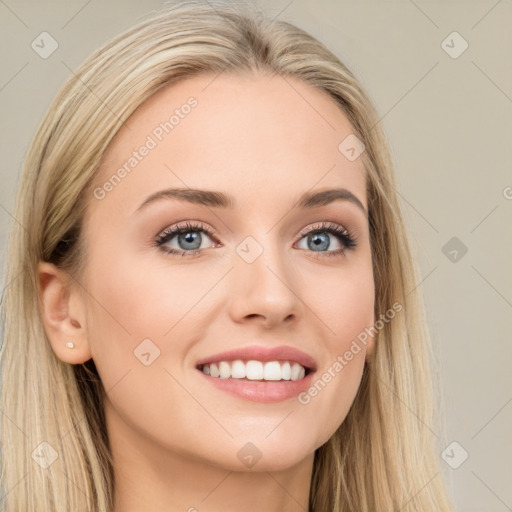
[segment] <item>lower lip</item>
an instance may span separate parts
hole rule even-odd
[[[305,391],[311,386],[314,372],[311,372],[303,378],[295,381],[282,380],[280,381],[254,381],[243,379],[236,379],[232,378],[222,379],[218,377],[211,377],[198,370],[204,378],[214,386],[221,390],[241,398],[257,402],[279,402],[293,398]]]

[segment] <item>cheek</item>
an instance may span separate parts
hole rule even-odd
[[[98,252],[90,264],[90,268],[98,269],[87,276],[87,286],[89,293],[87,327],[87,332],[94,360],[107,389],[111,379],[115,381],[136,363],[140,363],[133,352],[144,339],[154,339],[158,345],[163,332],[169,328],[173,319],[173,309],[162,299],[161,295],[164,285],[161,280],[154,284],[154,278],[144,269],[123,255],[112,256],[108,254]]]
[[[87,281],[91,296],[90,304],[92,325],[100,332],[96,334],[108,333],[110,339],[130,337],[134,343],[141,337],[160,337],[172,326],[176,319],[189,304],[187,290],[191,289],[177,271],[171,276],[165,269],[136,258],[121,254],[112,256],[99,252],[89,266],[98,270],[89,275]]]
[[[201,332],[208,300],[199,301],[215,283],[219,276],[210,273],[187,270],[186,266],[177,266],[171,273],[165,261],[148,264],[127,255],[119,254],[113,257],[114,251],[97,251],[88,268],[98,269],[86,276],[87,289],[89,293],[87,327],[88,336],[94,360],[106,388],[115,383],[127,370],[139,369],[141,365],[140,352],[145,354],[149,351],[151,360],[162,355],[162,359],[154,361],[161,363],[166,357],[172,340],[172,361],[183,361],[189,347]]]
[[[304,300],[319,321],[322,328],[328,335],[328,346],[331,353],[343,350],[346,343],[356,336],[368,326],[373,324],[374,315],[375,291],[371,261],[370,257],[368,259],[357,264],[342,266],[332,272],[318,272],[306,274],[301,284]]]
[[[88,305],[87,332],[95,364],[108,397],[106,407],[117,412],[109,417],[115,424],[110,426],[117,430],[122,428],[118,418],[133,428],[156,435],[161,428],[152,428],[162,425],[170,432],[177,404],[188,399],[182,389],[165,370],[169,367],[174,374],[172,362],[183,361],[191,336],[185,332],[190,318],[194,318],[194,311],[187,315],[197,298],[197,287],[189,287],[176,271],[171,278],[156,266],[141,269],[141,264],[125,256],[110,257],[104,254],[96,256],[102,260],[102,265],[93,262],[91,268],[101,269],[88,277],[87,286],[91,296]],[[186,424],[186,408],[180,408],[181,416],[180,424]]]
[[[309,389],[299,397],[299,402],[304,409],[304,413],[311,422],[311,428],[316,429],[318,443],[326,442],[344,420],[353,402],[360,384],[364,368],[366,351],[370,338],[365,339],[365,330],[374,324],[374,299],[375,291],[371,264],[369,260],[366,264],[345,269],[341,269],[337,275],[328,279],[316,279],[306,296],[311,300],[308,304],[321,320],[325,343],[325,356],[314,380]],[[320,417],[324,418],[321,423],[316,420]]]

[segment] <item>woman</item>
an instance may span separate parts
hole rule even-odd
[[[95,52],[70,78],[52,103],[29,149],[18,196],[8,262],[2,354],[2,484],[6,511],[109,511],[118,512],[176,510],[451,511],[438,464],[438,456],[431,429],[435,419],[430,372],[431,355],[415,270],[398,202],[393,167],[376,112],[358,81],[330,51],[301,29],[222,3],[187,2],[165,7]]]

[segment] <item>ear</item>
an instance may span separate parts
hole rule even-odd
[[[37,267],[38,294],[44,328],[54,351],[57,357],[64,362],[71,364],[81,364],[92,358],[86,331],[86,308],[82,297],[79,293],[78,287],[70,285],[72,280],[69,274],[49,262],[40,262]],[[65,345],[71,342],[75,348],[69,348]]]

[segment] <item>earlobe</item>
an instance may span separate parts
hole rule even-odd
[[[37,274],[39,305],[44,328],[48,338],[57,357],[68,364],[81,364],[92,358],[86,331],[85,314],[85,306],[77,288],[72,286],[72,279],[67,273],[51,263],[45,262],[40,262],[37,267]]]

